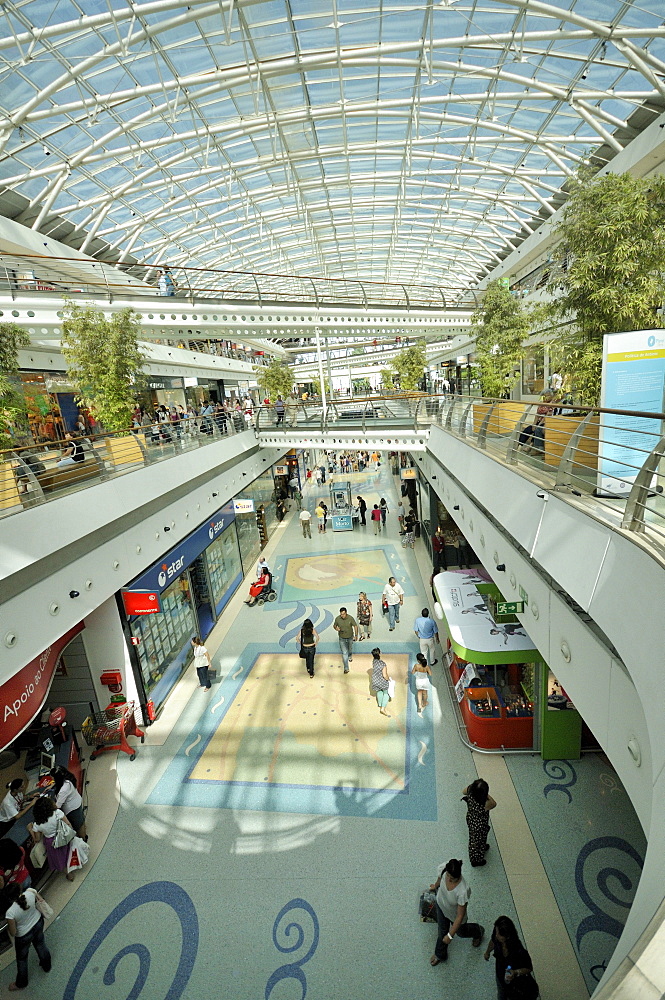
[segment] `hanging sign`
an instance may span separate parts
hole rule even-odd
[[[233,504],[235,514],[254,512],[254,499],[234,499]]]
[[[158,591],[135,591],[123,590],[121,594],[125,611],[127,615],[143,615],[159,613],[162,611],[160,595]]]
[[[287,466],[283,465],[276,465],[274,468],[275,475],[280,476],[284,476],[288,475],[289,471]]]
[[[415,480],[417,475],[416,468],[406,468],[401,470],[401,480]]]

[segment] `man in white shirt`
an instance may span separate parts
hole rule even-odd
[[[303,537],[307,538],[311,538],[311,513],[307,509],[303,509],[300,513],[299,518],[302,527]]]
[[[388,609],[389,627],[390,631],[394,630],[395,624],[399,622],[399,612],[400,608],[403,604],[404,592],[400,584],[397,582],[395,577],[391,576],[383,591],[383,597],[386,601]]]
[[[256,570],[256,578],[260,579],[263,574],[264,570],[271,572],[269,566],[265,557],[260,557],[257,563]]]

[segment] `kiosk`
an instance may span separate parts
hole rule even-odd
[[[513,616],[513,621],[496,621],[489,608],[499,591],[476,570],[458,570],[439,573],[433,578],[433,586],[445,620],[449,637],[447,661],[470,742],[484,749],[517,748],[531,748],[533,744],[533,714],[535,666],[542,658],[521,623]]]
[[[353,508],[351,500],[351,482],[330,482],[330,491],[331,519],[333,531],[348,531],[353,530]]]

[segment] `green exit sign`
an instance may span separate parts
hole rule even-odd
[[[496,612],[497,616],[520,614],[524,613],[524,601],[504,602],[497,602],[496,607]]]

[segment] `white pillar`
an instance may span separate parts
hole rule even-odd
[[[320,330],[317,326],[315,329],[316,340],[317,358],[320,380],[322,403],[324,419],[327,411],[327,402],[324,377],[322,356],[321,351]]]

